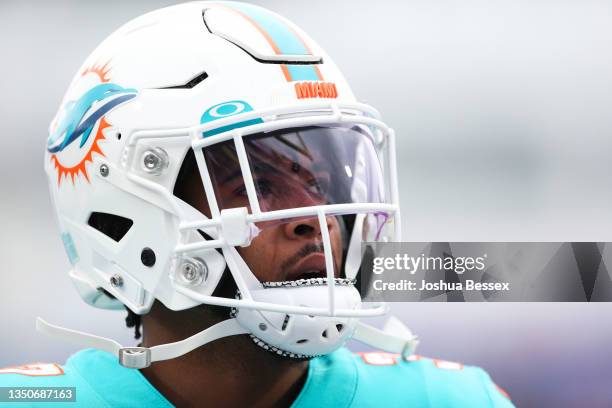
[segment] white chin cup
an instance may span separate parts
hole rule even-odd
[[[255,336],[272,346],[290,353],[308,356],[315,356],[331,353],[340,347],[352,336],[359,319],[354,317],[316,316],[278,312],[263,311],[252,309],[237,308],[236,319],[241,325]],[[250,291],[254,300],[296,306],[303,306],[315,308],[329,308],[328,285],[319,286],[264,288]],[[335,285],[335,303],[336,309],[346,309],[355,310],[360,309],[362,304],[360,294],[354,286],[350,285],[345,286]]]

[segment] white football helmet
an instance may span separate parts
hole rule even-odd
[[[383,303],[363,303],[354,283],[362,262],[362,242],[401,239],[393,131],[380,120],[376,110],[356,101],[344,77],[323,49],[290,21],[261,7],[238,2],[192,2],[158,10],[132,20],[112,34],[90,55],[75,76],[51,126],[44,163],[63,241],[73,268],[68,272],[83,299],[93,306],[116,309],[126,306],[138,315],[147,313],[156,299],[172,310],[182,310],[203,304],[227,306],[231,317],[181,342],[149,348],[120,346],[115,341],[51,325],[39,318],[38,330],[115,353],[126,367],[142,368],[154,361],[173,358],[220,337],[248,333],[260,346],[289,357],[308,357],[333,352],[351,336],[385,350],[410,355],[417,341],[406,331],[392,335],[360,323],[359,319],[387,312]],[[298,235],[305,226],[318,232],[319,250],[305,250],[317,258],[294,270],[291,280],[260,282],[240,252],[268,228],[285,228],[290,222]],[[188,161],[199,176],[204,205],[198,206],[177,193],[177,179],[189,174]],[[225,270],[232,275],[239,291],[234,299],[213,294]],[[335,248],[330,236],[330,222],[341,231],[342,245]]]

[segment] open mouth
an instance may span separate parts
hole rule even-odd
[[[274,281],[262,282],[263,288],[286,287],[319,286],[328,284],[326,262],[326,258],[323,252],[316,251],[309,254],[300,259],[292,265],[284,275],[284,280],[280,281]],[[355,279],[350,279],[335,277],[333,282],[337,285],[355,285]]]
[[[287,272],[284,281],[296,281],[302,279],[325,278],[327,269],[326,266],[326,261],[325,254],[321,252],[314,252],[307,255],[301,259]]]
[[[322,278],[326,278],[326,269],[321,269],[323,270],[313,270],[300,273],[296,276],[291,278],[290,281],[304,280],[311,279]]]

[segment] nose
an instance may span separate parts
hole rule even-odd
[[[306,239],[313,239],[321,236],[321,230],[319,221],[317,217],[311,217],[309,218],[305,218],[290,222],[284,225],[284,230],[286,237],[293,240]],[[333,217],[326,217],[327,227],[331,234],[334,227]]]

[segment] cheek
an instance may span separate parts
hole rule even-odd
[[[337,249],[341,251],[343,245],[342,241],[342,237],[341,233],[340,226],[337,220],[334,218],[332,227],[330,230],[330,239],[332,246],[332,247],[335,251]]]
[[[332,226],[330,229],[330,238],[334,260],[335,266],[335,276],[338,277],[340,276],[342,268],[342,262],[343,246],[342,237],[339,224],[335,218],[334,218]]]
[[[248,247],[242,248],[238,248],[238,252],[243,258],[255,276],[261,281],[274,281],[280,264],[279,257],[279,250],[282,246],[278,244],[278,237],[273,228],[270,230],[263,230],[251,243]]]

